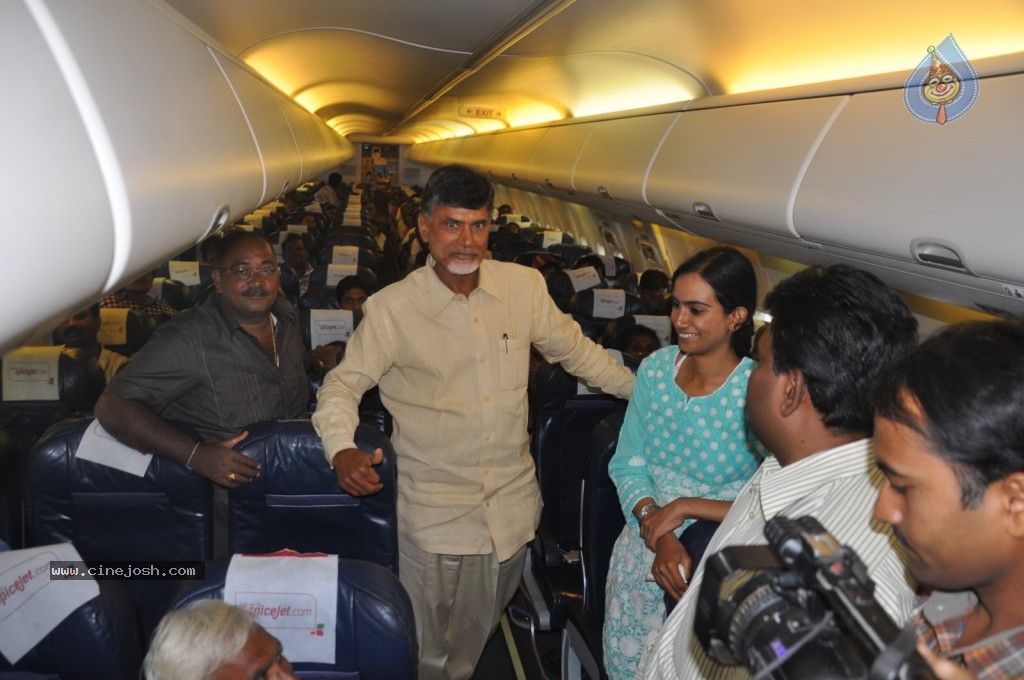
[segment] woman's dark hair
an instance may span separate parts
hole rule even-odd
[[[683,274],[696,273],[710,286],[726,315],[739,307],[747,309],[747,319],[732,333],[731,346],[736,355],[742,358],[750,354],[754,329],[753,318],[757,303],[757,284],[755,272],[750,260],[733,247],[717,247],[697,252],[677,268],[672,277],[672,286]]]
[[[914,352],[883,373],[876,387],[874,399],[875,414],[916,430],[928,442],[933,453],[947,461],[954,470],[961,488],[961,501],[964,508],[976,507],[989,484],[1024,470],[1024,324],[1018,321],[967,322],[948,327],[926,341]],[[917,403],[923,417],[912,412],[907,400]]]

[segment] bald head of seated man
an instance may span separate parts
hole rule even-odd
[[[255,622],[244,609],[218,600],[200,600],[185,608],[171,611],[164,617],[156,631],[143,668],[145,680],[297,680],[291,665],[284,656],[281,643]]]

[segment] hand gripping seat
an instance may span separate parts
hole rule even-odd
[[[256,424],[247,428],[249,435],[237,448],[241,453],[261,463],[261,474],[251,482],[229,491],[229,545],[232,553],[268,553],[287,548],[301,552],[322,552],[352,559],[363,559],[383,565],[396,574],[398,569],[395,454],[390,441],[379,431],[367,425],[358,426],[355,441],[360,450],[372,452],[377,448],[384,449],[384,460],[376,469],[384,485],[380,492],[366,497],[352,497],[339,488],[336,474],[325,459],[320,438],[308,420],[286,420]]]
[[[0,655],[0,680],[139,680],[142,660],[143,642],[135,612],[130,598],[119,581],[104,580],[98,581],[99,595],[76,609],[13,666]]]
[[[80,459],[75,455],[82,437],[93,418],[66,419],[51,427],[30,452],[27,462],[27,485],[28,547],[71,541],[86,562],[125,561],[201,561],[211,556],[211,532],[212,500],[210,483],[196,473],[165,457],[154,455],[143,478],[117,469]],[[153,629],[171,602],[178,585],[174,581],[128,580],[123,584],[135,603],[144,633]]]
[[[335,661],[333,665],[314,663],[292,662],[298,677],[322,680],[415,680],[417,674],[418,652],[413,613],[408,596],[395,575],[379,565],[359,560],[339,559],[337,626]],[[174,607],[180,608],[200,599],[222,599],[229,560],[216,560],[206,564],[206,579],[187,588]]]

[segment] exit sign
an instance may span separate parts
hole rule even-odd
[[[480,106],[461,106],[459,109],[459,115],[462,117],[483,118],[488,119],[505,120],[507,115],[505,110],[497,108]]]

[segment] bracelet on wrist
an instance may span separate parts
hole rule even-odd
[[[657,510],[661,509],[661,506],[654,502],[650,502],[642,507],[636,516],[637,516],[638,523],[642,523],[645,518],[649,515]]]

